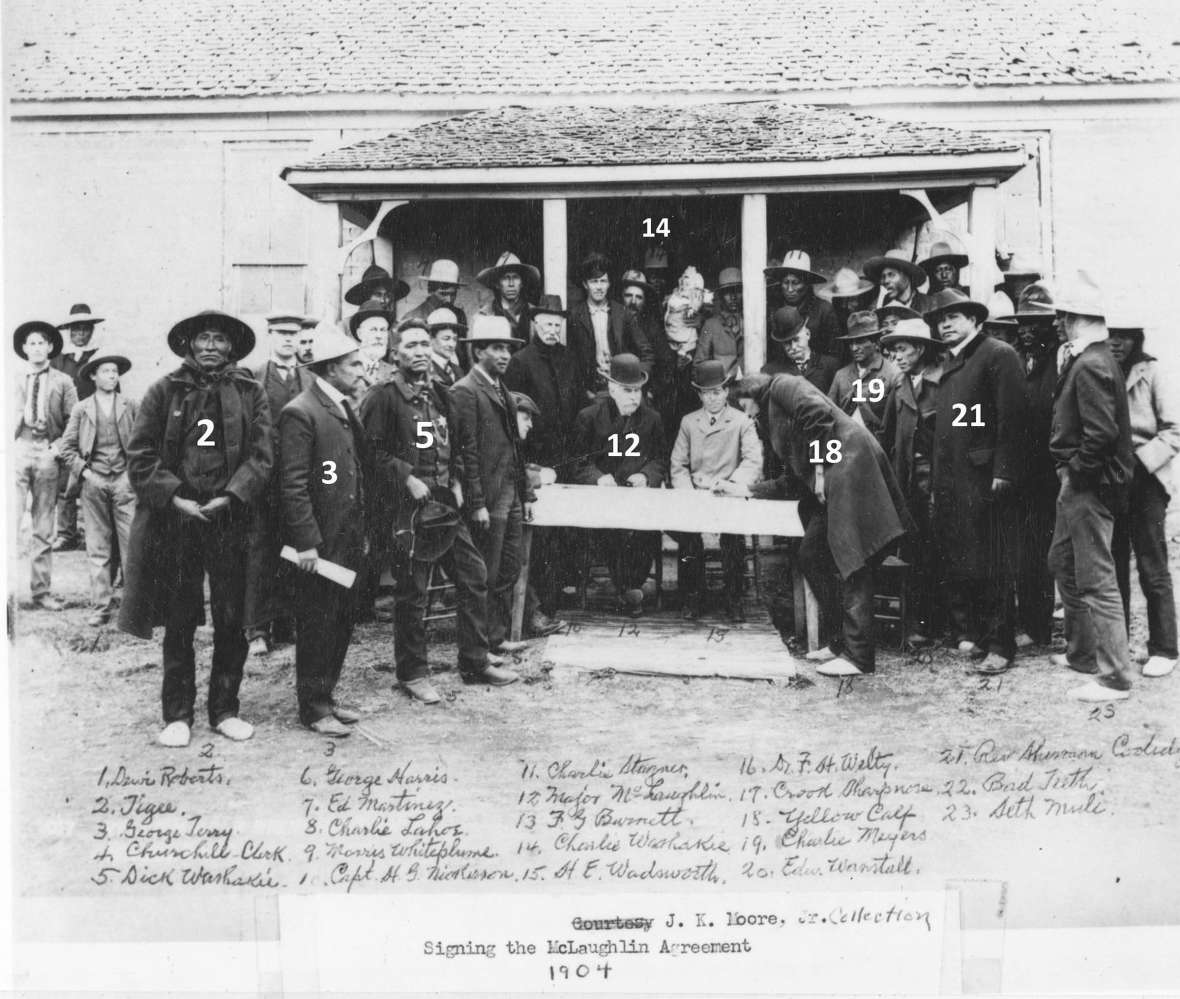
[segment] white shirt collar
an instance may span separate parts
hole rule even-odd
[[[342,415],[347,416],[347,411],[344,406],[345,396],[337,389],[318,375],[316,375],[314,380],[318,386],[330,400],[336,403]]]
[[[432,356],[439,365],[446,367],[455,365],[455,363],[452,359],[433,350],[432,351]]]
[[[957,345],[949,348],[951,354],[956,357],[971,343],[980,335],[979,329],[969,335]]]

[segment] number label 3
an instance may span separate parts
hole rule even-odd
[[[322,480],[323,484],[333,484],[337,481],[336,464],[333,460],[323,460],[323,476]]]

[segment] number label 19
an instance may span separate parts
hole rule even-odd
[[[866,384],[863,379],[858,378],[853,382],[854,390],[851,400],[857,403],[867,402],[874,403],[881,402],[885,395],[885,386],[883,380],[875,377],[867,382],[867,397],[865,392]]]
[[[608,436],[608,441],[611,445],[607,455],[614,458],[623,457],[641,457],[639,449],[639,436],[635,433],[629,433],[625,435],[628,448],[624,451],[620,451],[619,434],[612,434]]]
[[[827,441],[826,453],[821,454],[821,441],[813,439],[810,443],[810,463],[815,464],[833,464],[841,462],[842,456],[842,442],[838,440],[831,440]]]
[[[985,425],[982,416],[982,407],[980,403],[969,407],[961,403],[956,403],[952,407],[955,415],[950,424],[955,427],[984,427]],[[969,410],[974,414],[974,420],[970,423],[966,420]]]
[[[658,235],[666,237],[670,236],[670,230],[669,219],[665,217],[658,220],[654,230],[652,226],[653,219],[649,217],[643,220],[643,238],[653,238]]]

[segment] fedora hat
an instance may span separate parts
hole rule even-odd
[[[889,303],[874,310],[879,322],[883,322],[887,318],[893,317],[900,321],[917,319],[922,321],[922,314],[906,306],[896,303]]]
[[[608,380],[617,384],[629,387],[638,387],[644,385],[648,380],[648,373],[644,371],[637,356],[630,353],[622,353],[611,358]]]
[[[905,273],[909,277],[916,287],[924,283],[928,279],[925,271],[911,260],[909,255],[902,248],[893,248],[881,256],[874,256],[865,261],[863,268],[866,277],[875,283],[880,284],[882,271],[887,268],[895,269]]]
[[[856,299],[873,290],[874,285],[860,276],[852,268],[844,267],[837,271],[832,281],[816,289],[816,295],[829,301],[835,299]]]
[[[69,317],[57,326],[60,330],[73,325],[93,325],[105,321],[103,317],[92,314],[88,305],[81,303],[71,306]]]
[[[510,393],[514,403],[518,411],[528,412],[536,416],[541,416],[540,408],[532,398],[523,392],[514,391]]]
[[[834,338],[846,342],[862,340],[878,336],[882,333],[877,317],[873,311],[866,310],[852,313],[847,320],[847,331],[845,335]]]
[[[718,283],[714,293],[717,294],[729,288],[736,288],[741,289],[743,285],[742,274],[740,269],[736,267],[729,267],[721,270],[718,279]]]
[[[985,325],[1009,328],[1013,328],[1018,325],[1013,304],[1010,298],[1002,291],[995,291],[989,300],[987,305],[988,315]]]
[[[694,365],[691,385],[698,390],[705,390],[721,387],[727,384],[734,377],[732,372],[727,373],[725,362],[717,360],[707,360]]]
[[[783,258],[781,264],[764,268],[764,274],[768,279],[779,280],[785,274],[789,272],[798,274],[813,284],[825,284],[829,280],[824,276],[811,270],[811,258],[807,252],[800,250],[789,250]]]
[[[448,307],[441,307],[430,312],[426,319],[427,329],[432,336],[436,333],[449,328],[459,334],[467,332],[467,325],[459,320],[456,312]]]
[[[944,289],[929,297],[929,307],[924,311],[923,316],[927,323],[936,324],[946,311],[958,311],[973,318],[981,324],[988,319],[988,308],[982,303],[974,301],[963,294],[953,289]]]
[[[387,270],[373,263],[363,273],[361,281],[349,288],[345,295],[345,301],[350,304],[361,305],[372,298],[373,291],[382,287],[387,288],[395,301],[399,300],[407,296],[410,290],[408,284],[400,279],[395,282]]]
[[[434,562],[451,548],[460,526],[460,515],[453,505],[453,500],[445,487],[433,487],[431,491],[431,498],[421,504],[410,501],[399,503],[394,530],[394,540],[399,549],[407,556],[413,559],[428,562]]]
[[[85,384],[86,379],[102,364],[111,363],[116,364],[119,376],[124,375],[132,366],[131,361],[126,356],[110,354],[100,354],[91,359],[78,371],[77,380]]]
[[[629,286],[634,286],[639,287],[644,290],[645,294],[654,299],[658,294],[657,290],[647,282],[645,274],[640,270],[630,269],[624,272],[620,280],[620,292]]]
[[[238,360],[250,354],[255,347],[255,335],[250,326],[240,319],[218,310],[206,310],[181,320],[172,327],[167,336],[168,344],[173,353],[181,357],[187,356],[189,352],[189,344],[192,337],[208,329],[212,329],[222,332],[228,336],[231,342],[231,360]]]
[[[312,346],[312,359],[297,366],[302,367],[344,357],[358,350],[359,346],[357,340],[334,327],[330,327],[317,333]]]
[[[1020,322],[1037,321],[1053,321],[1055,317],[1055,297],[1052,283],[1042,279],[1029,284],[1019,293],[1015,315]]]
[[[881,344],[886,344],[899,341],[906,341],[924,344],[940,343],[934,338],[931,326],[920,318],[904,318],[899,320],[893,331],[882,335]]]
[[[515,270],[535,285],[539,285],[541,280],[540,271],[535,267],[524,263],[514,253],[505,252],[500,255],[495,265],[481,270],[477,275],[476,281],[495,291],[497,288],[497,282],[504,272]]]
[[[541,301],[535,305],[529,304],[528,309],[530,316],[535,316],[539,314],[548,314],[558,316],[562,318],[568,318],[568,313],[563,307],[561,296],[554,294],[541,295]]]
[[[1056,312],[1066,312],[1078,315],[1105,318],[1105,309],[1101,291],[1096,283],[1086,271],[1078,270],[1070,278],[1060,281],[1057,288],[1057,294],[1053,304]]]
[[[302,328],[306,318],[303,314],[292,311],[276,311],[269,313],[266,317],[268,332],[297,332]]]
[[[24,349],[24,340],[33,333],[40,333],[50,344],[49,358],[55,357],[61,352],[63,345],[63,339],[60,331],[56,326],[43,321],[36,320],[22,323],[14,332],[14,349],[18,355],[27,359]]]
[[[969,259],[967,255],[960,253],[955,253],[949,243],[944,241],[940,241],[932,244],[929,251],[929,256],[918,265],[929,275],[941,263],[946,262],[959,269],[968,266]]]
[[[802,330],[807,327],[806,321],[802,314],[792,306],[783,306],[773,314],[772,323],[771,338],[780,343],[784,343],[795,337]]]
[[[378,300],[369,300],[364,302],[358,310],[348,319],[350,332],[355,336],[359,325],[368,318],[377,317],[385,318],[392,329],[395,319],[392,310],[386,309]]]
[[[444,284],[459,287],[464,285],[459,279],[460,273],[458,263],[448,259],[438,259],[431,262],[426,274],[418,277],[417,280],[424,283]]]
[[[475,346],[497,343],[505,343],[513,345],[521,345],[524,341],[512,335],[512,327],[507,318],[503,316],[487,315],[475,315],[469,337],[463,338],[462,342]]]

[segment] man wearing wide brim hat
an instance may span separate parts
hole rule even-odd
[[[894,364],[882,355],[880,348],[881,329],[873,311],[858,311],[849,316],[846,334],[837,340],[848,345],[852,360],[835,374],[828,395],[842,411],[849,415],[855,415],[879,439],[890,396],[900,379],[900,373]]]
[[[573,453],[582,456],[573,477],[577,483],[607,487],[659,488],[668,474],[664,429],[659,414],[644,401],[643,390],[649,377],[637,355],[625,353],[611,357],[606,382],[608,392],[578,413],[573,434]],[[654,558],[658,556],[659,532],[607,531],[596,534],[607,561],[621,611],[635,618],[643,614],[644,588]]]
[[[482,314],[499,316],[507,319],[512,327],[512,335],[523,341],[527,340],[529,319],[527,306],[540,289],[541,275],[536,267],[523,263],[513,252],[503,252],[493,266],[480,270],[476,280],[493,292],[493,300],[480,310]]]
[[[70,502],[79,497],[86,525],[85,542],[90,571],[92,613],[86,624],[95,628],[107,623],[116,605],[112,583],[127,553],[136,500],[127,475],[127,452],[138,409],[136,403],[123,397],[119,390],[119,379],[132,366],[129,359],[121,355],[103,353],[91,359],[78,374],[92,383],[93,393],[75,405],[60,446],[62,461],[71,478],[65,497]]]
[[[903,305],[923,314],[928,307],[928,297],[917,290],[927,281],[927,276],[920,266],[913,262],[908,253],[900,248],[894,248],[879,256],[875,256],[866,260],[863,268],[865,276],[881,288],[880,306],[895,303]]]
[[[896,303],[892,303],[873,310],[876,316],[884,334],[891,332],[901,321],[917,320],[922,322],[922,315],[910,308]]]
[[[186,747],[190,738],[196,691],[194,633],[203,616],[203,578],[208,575],[213,625],[213,649],[208,701],[209,726],[234,741],[250,738],[254,728],[239,718],[238,692],[248,648],[243,627],[248,529],[254,507],[265,489],[273,467],[270,412],[263,389],[248,372],[233,362],[253,349],[255,335],[243,321],[212,309],[181,320],[168,332],[169,347],[183,359],[181,366],[153,383],[146,392],[127,451],[128,477],[138,500],[126,562],[126,592],[119,616],[120,629],[149,640],[154,626],[164,624],[162,704],[165,726],[157,741],[168,747]]]
[[[967,255],[955,252],[948,242],[938,241],[931,245],[928,257],[921,261],[919,265],[930,282],[930,292],[935,292],[946,289],[965,291],[960,286],[960,271],[970,263]]]
[[[1039,258],[1025,250],[1017,250],[1010,259],[1007,268],[1003,273],[1002,278],[1006,292],[1014,302],[1019,303],[1024,291],[1029,285],[1042,279],[1043,275],[1043,266]]]
[[[946,289],[927,297],[926,307],[922,314],[924,319],[937,330],[942,317],[949,313],[954,312],[969,316],[979,328],[988,319],[989,311],[986,305],[952,289]]]
[[[345,303],[359,306],[370,300],[376,300],[384,307],[392,311],[396,302],[406,297],[410,290],[408,284],[400,279],[395,281],[387,270],[373,263],[363,273],[361,281],[349,288],[345,294]]]
[[[1019,324],[1014,314],[1014,304],[1003,291],[995,291],[987,303],[988,316],[983,325],[983,331],[987,334],[996,337],[1017,348]]]
[[[816,288],[816,294],[821,298],[828,301],[842,304],[854,311],[850,306],[866,296],[874,290],[873,283],[858,275],[850,267],[841,267],[831,281]]]
[[[827,282],[827,278],[811,269],[811,256],[803,250],[790,250],[784,256],[780,264],[767,267],[764,271],[769,284],[777,284],[783,304],[797,311],[808,326],[810,350],[825,356],[835,350],[835,339],[841,331],[840,320],[832,303],[816,295],[816,289]],[[767,360],[772,364],[781,364],[786,361],[783,350],[774,344],[768,344]]]
[[[432,312],[444,308],[452,310],[465,329],[469,323],[465,311],[455,303],[460,289],[466,285],[460,280],[460,270],[457,262],[447,259],[437,259],[431,263],[425,275],[420,276],[415,280],[426,285],[427,297],[402,318],[414,317],[427,319]]]
[[[1058,315],[1058,328],[1065,341],[1059,352],[1059,374],[1056,383],[1050,446],[1061,485],[1049,561],[1065,608],[1066,654],[1057,661],[1079,672],[1093,674],[1093,680],[1068,692],[1070,697],[1090,703],[1128,699],[1130,687],[1127,629],[1112,548],[1114,519],[1125,511],[1136,464],[1124,374],[1110,351],[1101,291],[1087,273],[1080,272],[1056,285],[1054,305]]]
[[[465,374],[457,352],[457,345],[468,329],[456,310],[446,306],[435,309],[424,317],[431,338],[432,352],[432,362],[431,378],[448,389]]]
[[[724,364],[727,374],[736,376],[740,373],[744,350],[744,323],[742,307],[742,276],[739,268],[726,268],[721,271],[713,298],[718,310],[703,323],[694,358],[696,364],[717,359]]]
[[[315,342],[312,359],[304,368],[308,384],[278,415],[280,467],[277,476],[281,498],[280,541],[295,549],[298,570],[292,581],[291,607],[296,621],[295,669],[298,710],[301,723],[322,736],[344,737],[361,717],[358,709],[337,703],[334,696],[357,618],[360,581],[366,574],[367,499],[373,489],[373,463],[363,431],[349,402],[355,380],[360,377],[363,362],[357,342],[338,330],[326,330]],[[345,587],[315,573],[322,559],[358,573],[353,586]]]

